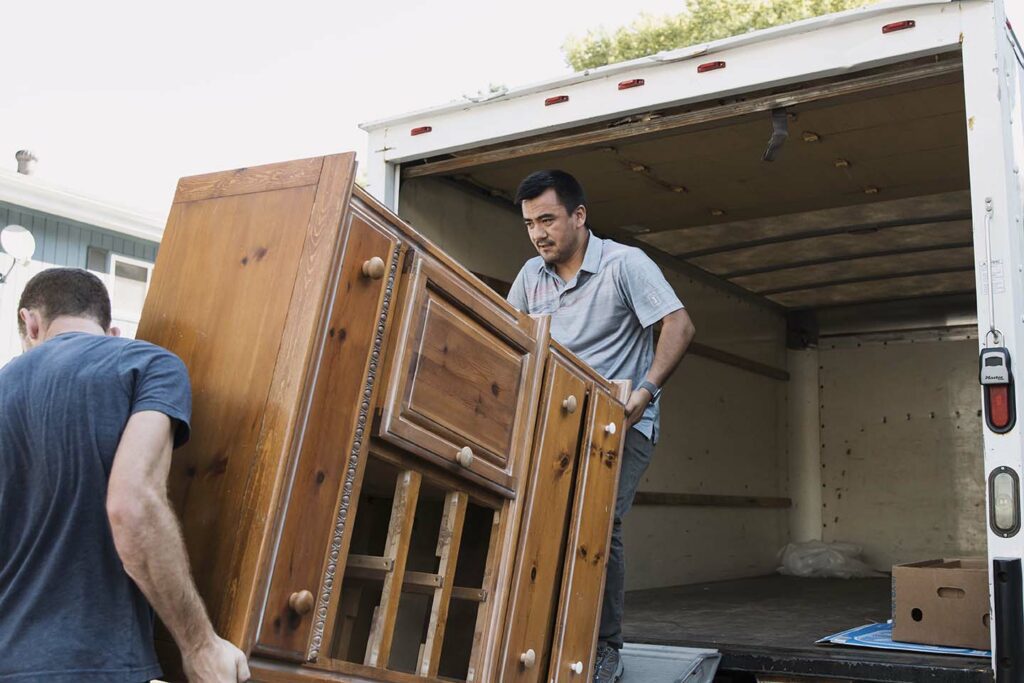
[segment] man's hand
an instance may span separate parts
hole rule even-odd
[[[183,654],[183,666],[189,683],[243,683],[251,678],[245,654],[228,641],[214,635],[212,640],[194,652]]]
[[[157,411],[142,410],[130,416],[118,446],[108,483],[107,511],[116,550],[126,571],[146,597],[174,638],[183,656],[183,665],[190,681],[201,683],[233,683],[248,680],[249,672],[244,654],[229,642],[217,637],[191,577],[188,557],[175,514],[167,498],[167,480],[173,444],[173,426],[170,417]]]
[[[645,410],[653,398],[650,392],[647,389],[642,388],[633,390],[625,406],[626,422],[626,429],[632,428],[642,417]]]

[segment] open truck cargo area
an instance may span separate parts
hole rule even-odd
[[[699,327],[698,340],[662,395],[662,436],[626,523],[628,642],[720,649],[722,675],[738,680],[784,676],[883,681],[1024,681],[1019,574],[1001,569],[1020,565],[1019,478],[1022,451],[1019,430],[991,414],[991,395],[979,389],[979,348],[1004,348],[1017,359],[1024,317],[1020,166],[1024,158],[1020,75],[1024,58],[998,0],[891,2],[577,74],[482,101],[453,104],[363,126],[370,133],[370,192],[500,291],[534,253],[512,199],[519,180],[539,168],[559,168],[576,175],[588,193],[588,221],[594,233],[640,247],[660,264]],[[820,637],[891,617],[891,566],[937,557],[987,557],[992,609],[992,660],[815,645]],[[781,547],[808,540],[853,542],[883,579],[805,579],[775,576]]]

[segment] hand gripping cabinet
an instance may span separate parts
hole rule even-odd
[[[137,336],[175,351],[189,367],[194,399],[192,441],[174,455],[168,493],[181,520],[193,574],[217,632],[247,652],[255,681],[516,681],[588,681],[591,673],[623,436],[626,385],[607,382],[548,336],[548,320],[523,315],[354,184],[355,155],[342,154],[181,179],[172,207]],[[157,642],[167,677],[174,680],[178,653],[164,631]]]

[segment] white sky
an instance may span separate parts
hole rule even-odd
[[[641,12],[664,14],[680,11],[682,0],[520,0],[510,3],[463,0],[318,1],[312,0],[230,2],[182,0],[173,3],[61,0],[53,2],[2,2],[0,18],[4,31],[0,89],[0,168],[15,169],[14,151],[27,147],[39,156],[36,175],[68,189],[163,217],[167,213],[177,180],[180,176],[356,149],[363,158],[367,139],[356,124],[458,99],[495,83],[516,86],[568,73],[560,48],[566,37],[600,25],[614,27],[628,22]]]

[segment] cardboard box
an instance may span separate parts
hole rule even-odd
[[[980,558],[964,559],[941,559],[893,566],[892,575],[893,611],[893,641],[990,650],[988,561]]]

